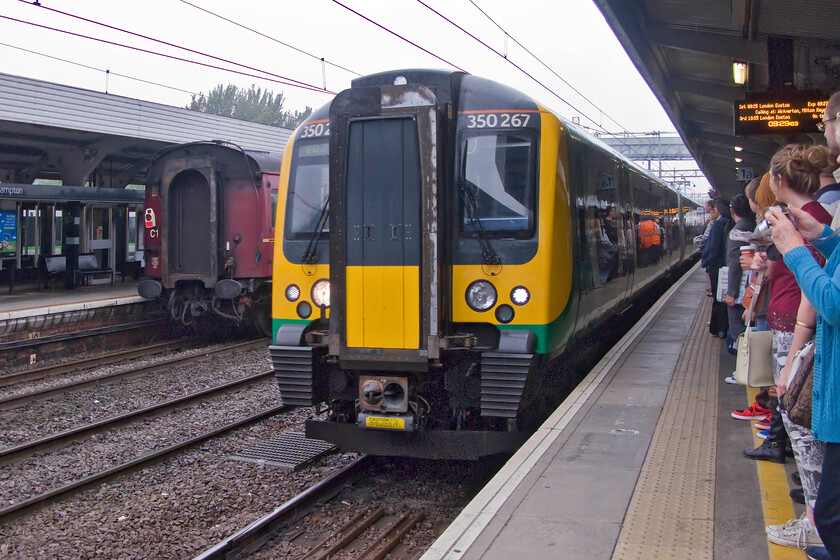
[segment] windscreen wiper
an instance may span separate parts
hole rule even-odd
[[[467,141],[465,141],[462,153],[461,171],[458,183],[463,203],[469,219],[478,240],[484,260],[484,264],[489,265],[496,265],[501,264],[501,260],[492,248],[485,234],[481,220],[476,216],[477,208],[477,200],[476,193],[479,189],[477,185],[466,179],[466,167]]]
[[[317,247],[326,224],[329,214],[328,210],[329,206],[329,196],[327,196],[320,211],[319,219],[315,229],[310,239],[307,247],[302,257],[302,262],[305,264],[315,264],[317,261]]]

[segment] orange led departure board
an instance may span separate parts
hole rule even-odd
[[[747,93],[746,100],[734,102],[734,133],[740,136],[770,134],[783,135],[799,133],[818,133],[816,126],[822,119],[829,98],[820,92],[806,91]]]

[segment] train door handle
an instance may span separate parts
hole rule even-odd
[[[391,224],[390,226],[390,230],[391,240],[397,240],[401,239],[400,233],[400,229],[401,225],[399,224]]]
[[[364,240],[374,240],[374,226],[372,225],[364,225],[363,228],[363,232]]]

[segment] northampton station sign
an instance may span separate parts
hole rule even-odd
[[[743,136],[769,134],[782,135],[801,133],[817,133],[816,125],[821,122],[828,102],[828,97],[819,92],[805,91],[790,91],[786,92],[777,92],[747,93],[745,100],[734,102],[734,134]]]

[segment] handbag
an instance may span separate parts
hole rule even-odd
[[[782,406],[787,412],[789,419],[799,425],[811,429],[811,423],[815,343],[811,341],[802,346],[796,353],[792,361],[789,373],[787,390],[780,399]]]
[[[773,377],[772,352],[772,331],[754,331],[752,327],[748,326],[744,333],[740,334],[736,342],[737,351],[735,377],[737,384],[753,387],[762,387],[775,385]],[[748,317],[751,317],[758,297],[754,297],[750,304]],[[760,287],[763,276],[763,270],[758,274],[757,286]]]

